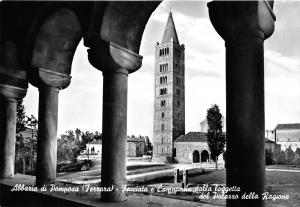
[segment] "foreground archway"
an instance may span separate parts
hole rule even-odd
[[[264,191],[265,173],[264,164],[264,90],[263,41],[271,35],[274,29],[275,16],[272,12],[272,1],[246,2],[227,2],[214,1],[209,4],[209,12],[211,21],[215,29],[226,42],[226,59],[227,125],[227,186],[237,186],[241,188],[240,194],[252,192],[260,194]],[[97,2],[85,8],[91,8],[86,13],[88,17],[83,20],[88,19],[85,31],[86,35],[85,45],[89,47],[89,57],[92,64],[103,72],[104,77],[103,114],[103,135],[104,139],[103,146],[103,161],[102,183],[104,187],[114,185],[118,186],[125,183],[125,143],[127,119],[127,78],[128,74],[137,70],[141,64],[141,57],[138,55],[141,37],[146,23],[150,15],[158,3],[131,3],[127,5],[122,2],[110,2],[105,4]],[[42,58],[33,59],[33,65],[20,65],[24,68],[37,68],[37,83],[43,83],[41,90],[41,110],[39,134],[46,136],[41,144],[45,144],[45,150],[52,151],[42,158],[48,162],[45,166],[41,161],[39,167],[45,171],[40,182],[53,182],[53,165],[55,157],[54,139],[56,135],[58,90],[67,86],[70,78],[63,68],[72,64],[68,61],[60,60],[54,53],[58,47],[69,48],[70,44],[54,44],[48,51],[48,47],[52,44],[38,44],[33,47],[35,51],[39,51]],[[17,21],[9,28],[11,33],[5,32],[3,42],[11,38],[16,42],[24,41],[22,31],[19,35],[14,33],[18,28],[31,30],[33,26],[31,20],[39,16],[30,17],[23,25],[19,25],[21,21]],[[237,200],[227,200],[227,206],[264,206],[262,199],[254,200]],[[103,196],[104,200],[111,201],[120,201],[126,199],[125,194],[115,191]],[[12,11],[15,16],[19,12],[25,16],[17,5]],[[5,116],[5,120],[1,120],[2,125],[8,124],[9,120]],[[47,27],[62,27],[49,23]],[[3,26],[6,32],[9,23]],[[1,66],[7,66],[1,59]],[[6,85],[14,86],[14,84],[5,82]],[[78,6],[78,11],[85,9]],[[51,38],[52,33],[46,32]],[[40,7],[36,12],[41,13]],[[41,149],[38,153],[43,156]],[[7,76],[4,80],[10,80]],[[65,19],[57,18],[62,21]],[[42,5],[46,7],[50,5]]]

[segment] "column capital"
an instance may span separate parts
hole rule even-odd
[[[30,83],[39,88],[43,87],[56,88],[57,90],[61,90],[69,86],[69,85],[71,81],[71,76],[66,74],[61,73],[54,71],[42,68],[38,68],[30,72]]]
[[[96,68],[104,73],[111,72],[131,73],[134,72],[140,68],[142,64],[142,56],[115,43],[110,41],[109,42],[101,40],[94,44],[88,51],[88,57],[91,64]]]
[[[20,99],[24,98],[27,92],[28,85],[27,80],[27,72],[18,68],[0,66],[0,96],[1,96],[7,99]]]
[[[271,36],[274,30],[274,23],[276,19],[275,15],[272,10],[273,2],[267,1],[212,1],[207,4],[209,9],[209,16],[213,26],[220,36],[227,42],[246,42],[252,38],[258,38],[264,40]]]

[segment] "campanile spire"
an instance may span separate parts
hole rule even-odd
[[[172,39],[173,37],[173,42],[179,44],[179,40],[178,39],[176,30],[172,14],[171,10],[169,13],[169,15],[166,26],[163,36],[162,43],[163,44],[170,42]]]

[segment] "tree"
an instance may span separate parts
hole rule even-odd
[[[295,156],[293,162],[294,165],[300,165],[300,148],[297,148],[295,152]]]
[[[17,105],[17,109],[16,126],[16,134],[18,135],[20,132],[25,131],[27,122],[25,112],[25,108],[23,104],[23,100],[21,98],[19,101],[18,99]]]
[[[80,129],[76,128],[75,131],[71,130],[66,131],[66,133],[62,135],[58,139],[58,148],[57,152],[58,162],[67,160],[74,161],[83,149],[85,149],[87,143],[89,143],[96,140],[102,140],[102,134],[96,130],[95,133],[87,131],[83,132]]]
[[[150,152],[151,151],[152,153],[153,148],[152,143],[151,143],[149,138],[147,135],[145,138],[145,151],[147,155],[149,151]]]
[[[273,154],[273,159],[276,164],[283,165],[287,164],[287,161],[286,156],[284,151],[280,150],[280,148],[275,148],[274,155]]]
[[[75,130],[75,134],[76,140],[77,142],[81,141],[81,133],[82,133],[80,129],[76,128]]]
[[[290,148],[292,147],[290,145],[285,151],[286,158],[287,162],[287,164],[293,164],[294,159],[295,155],[294,151]]]
[[[216,168],[217,170],[218,164],[217,166],[218,157],[220,154],[224,152],[225,142],[225,136],[222,131],[222,115],[220,112],[218,105],[214,104],[207,111],[207,122],[208,124],[207,141],[211,154],[211,157],[215,160]]]
[[[17,105],[16,126],[16,163],[18,163],[18,158],[21,160],[22,164],[22,170],[20,170],[24,175],[26,172],[26,165],[25,160],[26,156],[29,156],[29,166],[31,173],[33,172],[34,154],[36,152],[37,144],[36,129],[38,122],[36,118],[32,115],[30,117],[26,115],[25,110],[22,99],[19,99]],[[23,132],[27,129],[31,129],[32,131],[31,136],[23,137],[22,131]],[[15,168],[18,170],[18,167]]]
[[[71,130],[70,130],[66,132],[66,134],[61,135],[59,139],[58,137],[57,151],[57,158],[58,162],[69,160],[68,161],[75,161],[80,151],[80,149],[78,145],[77,144],[76,138],[73,131]]]
[[[269,150],[265,149],[265,165],[270,165],[274,163],[273,158],[273,153]]]

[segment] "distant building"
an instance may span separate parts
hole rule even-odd
[[[280,148],[280,145],[276,143],[277,142],[271,140],[267,138],[265,138],[265,149],[272,153],[274,153],[274,152],[276,148]]]
[[[206,133],[202,132],[190,132],[185,135],[182,135],[177,138],[174,143],[174,157],[181,163],[192,163],[209,162],[210,160],[210,154],[211,154],[208,146],[207,141]]]
[[[275,130],[266,130],[265,133],[265,138],[275,142]]]
[[[21,134],[23,138],[26,138],[37,137],[37,134],[38,130],[34,128],[33,129],[29,128],[27,128],[23,131],[19,133]]]
[[[291,147],[294,152],[297,148],[300,148],[300,123],[294,123],[292,124],[278,124],[275,129],[275,141],[276,143],[281,145],[281,150],[285,150],[289,147]]]
[[[86,145],[86,151],[88,154],[101,155],[102,151],[102,141],[100,140],[98,141],[93,141],[87,144]]]
[[[127,146],[126,144],[127,152],[127,157],[140,157],[146,154],[145,151],[145,141],[144,137],[127,136]],[[86,143],[86,148],[85,153],[91,154],[93,155],[97,155],[101,156],[102,150],[102,141],[93,141],[87,144]]]
[[[142,137],[138,137],[130,136],[132,137],[127,137],[127,157],[140,157],[144,155],[145,155],[145,141]]]
[[[200,122],[201,133],[202,132],[207,132],[208,130],[208,126],[207,119],[204,119],[204,120]],[[221,121],[222,119],[222,129],[225,133],[226,129],[226,120],[222,115]]]

